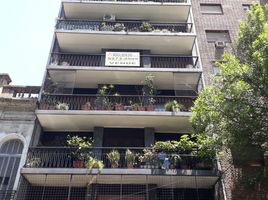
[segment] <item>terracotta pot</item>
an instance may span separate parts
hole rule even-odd
[[[143,106],[138,106],[137,110],[138,108],[138,111],[145,111],[145,107]]]
[[[155,106],[154,105],[150,105],[146,107],[146,110],[149,111],[155,111]]]
[[[73,167],[76,168],[84,168],[84,161],[73,161]]]
[[[124,106],[120,104],[116,104],[115,106],[115,110],[123,111],[124,110]]]
[[[180,165],[181,169],[185,170],[189,168],[188,167],[186,164],[182,164]]]
[[[118,165],[116,164],[111,164],[111,168],[118,168]]]
[[[127,168],[133,168],[133,163],[127,163]]]

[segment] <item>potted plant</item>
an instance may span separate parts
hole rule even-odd
[[[26,167],[31,168],[40,167],[41,161],[41,159],[37,157],[33,157],[29,159],[28,159],[26,163]]]
[[[182,135],[180,139],[177,143],[177,151],[185,154],[189,154],[192,153],[193,149],[196,145],[196,143],[195,142],[191,140],[190,136],[186,134],[185,134],[183,135]]]
[[[154,149],[144,149],[143,152],[143,154],[139,156],[139,159],[141,163],[141,168],[158,168],[158,159],[157,154]]]
[[[87,149],[92,147],[92,141],[89,139],[85,137],[73,136],[68,135],[67,138],[67,142],[68,146],[73,148],[71,153],[73,161],[73,167],[76,168],[83,168],[85,164],[85,161],[90,154],[90,152],[85,152]]]
[[[69,110],[69,104],[65,103],[58,102],[55,107],[57,110]]]
[[[121,31],[125,31],[126,29],[123,23],[116,23],[114,26],[113,31],[120,32]]]
[[[107,25],[104,21],[103,24],[102,22],[99,28],[100,31],[113,31],[114,29],[115,28],[111,25]]]
[[[104,166],[103,162],[91,156],[88,156],[87,160],[85,164],[85,167],[88,169],[96,168],[101,170],[102,168],[103,170]]]
[[[170,164],[169,168],[172,169],[176,169],[176,168],[179,162],[180,164],[182,160],[180,156],[181,155],[175,154],[171,154],[170,158],[169,161],[170,159]]]
[[[133,168],[135,162],[136,156],[133,152],[128,149],[127,149],[125,153],[125,159],[127,164],[127,168]]]
[[[117,168],[119,166],[120,154],[117,150],[113,150],[107,154],[107,157],[110,163],[112,168]]]
[[[165,111],[178,112],[179,112],[182,107],[183,107],[182,104],[178,103],[176,100],[172,100],[174,101],[168,102],[166,103],[164,107],[165,107]]]
[[[113,108],[113,104],[110,100],[109,95],[113,95],[111,94],[113,89],[114,89],[114,85],[103,85],[98,91],[98,95],[96,99],[96,103],[98,111],[99,110],[112,110]]]
[[[145,111],[145,107],[142,105],[138,105],[137,110],[140,111]]]
[[[154,105],[156,101],[153,96],[154,96],[156,92],[156,88],[154,86],[154,76],[151,74],[147,74],[145,78],[144,83],[143,90],[142,88],[143,98],[144,103],[146,106],[146,110],[149,111],[154,111],[155,109],[155,105]]]
[[[153,30],[153,26],[148,22],[142,22],[141,26],[139,28],[140,31],[143,32],[152,32]]]
[[[122,111],[124,110],[124,105],[120,103],[116,103],[115,106],[115,110]]]
[[[81,109],[84,110],[91,110],[91,103],[89,102],[87,102],[81,106]]]

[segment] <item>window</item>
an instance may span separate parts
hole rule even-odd
[[[209,42],[223,41],[229,43],[231,42],[231,41],[230,37],[229,32],[228,30],[206,30],[206,35],[208,43]]]
[[[221,4],[200,4],[201,9],[201,13],[204,14],[223,14],[223,12]]]
[[[9,190],[13,190],[13,188],[17,173],[23,148],[23,145],[21,141],[17,139],[13,139],[15,140],[10,140],[6,142],[1,146],[0,151],[0,189],[8,191]]]
[[[249,11],[251,6],[251,4],[242,4],[243,10],[245,11]]]

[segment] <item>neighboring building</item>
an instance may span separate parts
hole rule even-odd
[[[37,98],[40,88],[41,87],[27,86],[13,86],[8,84],[12,81],[11,80],[8,74],[0,74],[0,200],[12,199],[17,188],[20,175],[19,170],[23,165],[25,163],[27,151],[31,141],[33,133],[35,129],[36,119],[34,112],[36,108]]]
[[[217,0],[192,1],[188,0],[113,1],[64,0],[58,17],[52,46],[36,115],[40,124],[36,128],[25,164],[21,171],[22,176],[16,200],[53,199],[61,200],[80,199],[129,199],[133,200],[154,199],[196,199],[200,200],[223,199],[227,196],[223,189],[217,164],[211,168],[196,168],[196,157],[181,155],[186,162],[186,166],[179,165],[174,169],[163,169],[152,162],[146,165],[138,161],[133,168],[127,168],[124,156],[126,149],[142,154],[142,149],[148,148],[157,141],[178,140],[182,134],[190,134],[192,130],[189,120],[191,115],[190,108],[204,84],[209,84],[209,74],[218,72],[213,63],[219,59],[224,51],[229,51],[238,30],[239,19],[243,19],[252,1],[230,0],[223,1]],[[106,167],[102,170],[79,168],[73,164],[73,152],[66,145],[67,135],[73,136],[77,135],[94,139],[92,152],[95,157],[103,161]],[[120,153],[120,160],[118,168],[112,168],[105,154],[116,148]],[[183,108],[178,112],[165,111],[165,104],[174,100],[182,104]]]

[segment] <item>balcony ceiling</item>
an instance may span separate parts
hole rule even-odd
[[[73,30],[69,31],[63,30],[56,30],[56,34],[59,46],[62,52],[71,53],[75,52],[78,53],[92,53],[101,52],[102,49],[146,49],[151,50],[151,54],[174,54],[191,55],[196,36],[194,33],[166,33],[132,32],[120,32],[98,31],[93,31]]]
[[[175,114],[171,112],[163,112],[135,111],[92,111],[80,110],[76,111],[50,110],[37,110],[36,114],[41,124],[45,131],[92,131],[96,127],[124,128],[136,128],[155,127],[156,132],[185,133],[190,133],[192,130],[189,120],[191,113],[189,112],[179,112]]]
[[[183,172],[178,175],[160,175],[154,174],[153,170],[149,169],[103,169],[98,176],[97,174],[96,176],[97,170],[90,171],[85,169],[43,169],[45,168],[33,169],[29,168],[29,169],[24,168],[22,171],[23,176],[32,184],[36,186],[63,186],[67,187],[71,184],[76,186],[85,187],[89,182],[101,184],[144,184],[148,183],[152,184],[156,184],[160,187],[166,188],[170,187],[179,188],[212,188],[219,178],[213,172],[204,170],[183,170]],[[195,172],[199,171],[201,174],[195,176]],[[72,177],[72,182],[70,183],[71,175]],[[201,173],[203,171],[204,174]]]
[[[97,88],[99,84],[112,84],[141,85],[146,77],[150,72],[154,77],[154,84],[157,89],[165,89],[188,90],[196,90],[197,85],[199,81],[202,71],[199,69],[189,69],[185,68],[181,69],[168,69],[146,68],[128,68],[122,67],[118,68],[112,67],[81,67],[59,66],[52,66],[48,68],[49,70],[49,74],[53,81],[60,83],[64,83],[64,85],[72,85],[76,88]],[[73,71],[69,70],[73,68]]]
[[[80,2],[72,2],[64,1],[63,6],[64,11],[66,19],[83,19],[102,20],[105,14],[111,14],[116,16],[116,19],[122,19],[129,20],[133,19],[138,20],[149,20],[153,22],[186,22],[188,18],[190,10],[191,4],[189,3],[167,3],[145,2],[125,2],[109,1],[95,2],[97,1],[78,3]]]

